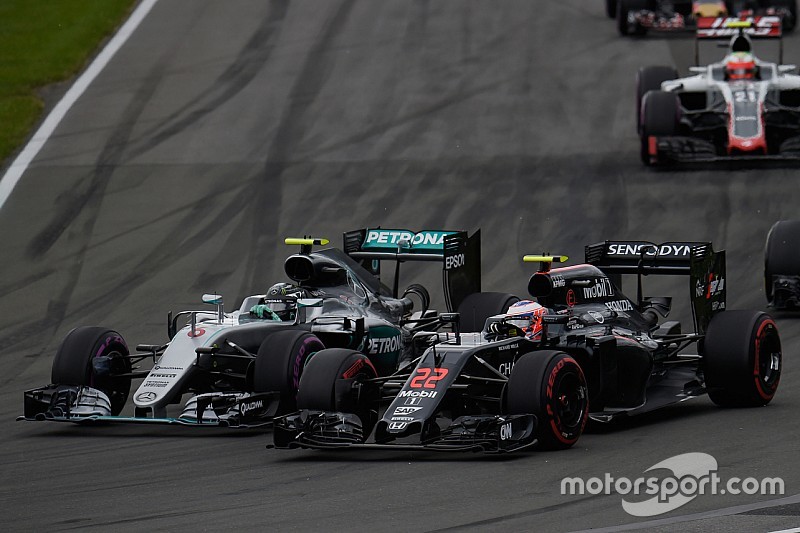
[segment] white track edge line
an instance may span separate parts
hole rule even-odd
[[[138,6],[127,20],[89,66],[70,88],[50,113],[19,155],[15,159],[0,181],[0,209],[1,209],[26,170],[68,111],[91,83],[128,39],[158,0],[142,0]]]

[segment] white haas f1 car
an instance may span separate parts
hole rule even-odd
[[[710,39],[730,39],[727,56],[721,61],[705,66],[689,67],[694,76],[679,78],[676,68],[663,66],[644,67],[637,73],[637,122],[641,145],[641,160],[647,166],[686,162],[704,162],[726,160],[800,160],[800,76],[791,73],[797,66],[763,61],[753,54],[751,38],[764,39],[781,39],[780,19],[776,17],[757,17],[746,20],[706,19],[697,32],[696,63],[699,57],[699,42]]]
[[[780,17],[783,31],[790,32],[795,28],[797,16],[797,4],[795,0],[623,0],[606,0],[606,10],[609,18],[616,18],[618,32],[624,36],[643,36],[650,30],[668,32],[692,30],[703,24],[703,19],[731,16],[739,17],[754,16],[767,16]]]
[[[415,283],[398,295],[399,262],[424,261],[442,263],[445,304],[473,316],[480,321],[506,302],[507,296],[496,293],[480,293],[480,232],[468,237],[466,232],[365,229],[344,233],[345,247],[312,250],[312,246],[328,244],[324,239],[286,239],[287,244],[301,246],[300,252],[290,255],[284,263],[286,274],[293,283],[274,284],[267,293],[246,297],[237,311],[225,312],[221,295],[204,295],[203,302],[214,306],[214,310],[184,311],[168,317],[168,343],[161,345],[137,345],[137,353],[131,353],[121,334],[106,327],[77,327],[67,334],[54,358],[50,385],[24,392],[24,415],[19,419],[82,423],[115,422],[249,428],[267,425],[277,413],[295,411],[295,394],[307,360],[315,352],[328,348],[350,349],[365,356],[379,373],[392,373],[404,356],[405,342],[416,328],[436,320],[437,312],[427,308],[431,298],[425,288]],[[393,290],[379,281],[380,261],[387,259],[398,262]],[[130,394],[133,400],[133,416],[120,416]],[[184,393],[190,395],[178,413],[169,413],[168,407],[182,403]],[[139,371],[137,364],[152,358],[153,368]],[[136,391],[131,395],[132,379],[144,379]],[[415,299],[423,308],[412,314]]]

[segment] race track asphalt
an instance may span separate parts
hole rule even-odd
[[[520,256],[548,251],[582,259],[584,244],[606,239],[709,240],[727,252],[729,308],[765,309],[762,274],[764,238],[775,220],[798,217],[797,168],[710,168],[656,172],[640,165],[634,118],[634,74],[644,64],[675,64],[685,72],[693,57],[690,38],[620,39],[599,0],[465,1],[161,0],[65,117],[0,211],[3,246],[0,337],[0,511],[6,531],[97,530],[295,530],[428,531],[443,530],[572,531],[663,519],[643,526],[660,531],[770,531],[800,525],[800,469],[798,462],[800,383],[800,316],[777,315],[784,343],[784,375],[775,401],[763,409],[721,410],[704,397],[607,430],[591,430],[569,451],[494,458],[406,453],[330,453],[266,450],[269,435],[140,426],[87,428],[18,422],[23,390],[48,383],[53,355],[65,333],[77,325],[105,325],[119,330],[131,344],[165,342],[167,311],[196,307],[203,292],[223,293],[228,309],[283,278],[284,236],[315,235],[340,243],[342,231],[371,226],[482,230],[484,289],[524,294],[531,271]],[[688,452],[705,452],[717,459],[720,477],[783,477],[786,501],[770,495],[702,495],[666,515],[641,519],[623,511],[620,494],[561,495],[564,476],[638,478],[659,461]],[[406,279],[423,282],[436,294],[440,282],[436,268],[409,266]],[[685,298],[685,280],[648,280],[654,291]],[[785,39],[786,61],[800,61],[800,36]],[[688,307],[677,305],[675,316],[689,322]]]

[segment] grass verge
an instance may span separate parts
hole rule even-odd
[[[44,103],[36,91],[49,84],[70,79],[83,68],[99,46],[124,20],[136,4],[136,0],[1,0],[0,5],[0,90],[0,165],[23,143],[38,120],[44,108]]]

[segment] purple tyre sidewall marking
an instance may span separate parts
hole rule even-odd
[[[295,395],[299,386],[300,375],[306,359],[311,353],[324,348],[319,340],[315,337],[309,335],[303,339],[295,357],[292,368],[291,384]]]

